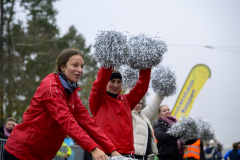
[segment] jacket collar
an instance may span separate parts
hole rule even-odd
[[[141,115],[141,112],[138,112],[133,110],[132,112],[135,114]]]
[[[159,117],[158,122],[162,123],[166,123],[170,125],[169,123],[164,120],[160,118]]]
[[[57,82],[62,88],[64,91],[64,89],[59,78],[57,74],[51,73],[55,75],[54,76]],[[78,85],[77,88],[72,92],[76,92],[80,90],[81,90],[81,89]]]

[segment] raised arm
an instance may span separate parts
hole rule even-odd
[[[159,94],[155,94],[154,96],[148,105],[149,106],[147,106],[142,110],[142,114],[143,114],[149,119],[153,118],[157,113],[158,115],[158,110],[162,101],[163,101],[164,97],[165,96],[160,96]]]
[[[125,93],[127,100],[128,98],[129,103],[131,107],[131,109],[135,109],[134,108],[141,99],[143,98],[147,91],[149,86],[150,79],[151,69],[148,69],[144,70],[140,70],[138,82],[137,80],[137,83],[131,91],[130,89],[130,93],[126,94]]]
[[[108,83],[108,81],[110,77],[112,72],[112,68],[105,69],[101,67],[97,75],[97,79],[94,82],[90,93],[89,102],[89,107],[93,116],[95,116],[97,113],[106,93],[106,87]]]

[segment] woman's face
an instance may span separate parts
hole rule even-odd
[[[14,127],[16,123],[13,121],[8,121],[5,126],[8,130],[13,130]]]
[[[133,110],[137,112],[141,112],[142,108],[142,102],[139,102],[135,107]]]
[[[81,76],[83,72],[84,62],[83,58],[79,55],[75,55],[71,57],[70,57],[66,64],[66,65],[61,67],[62,72],[66,75],[67,79],[71,82],[78,82],[80,77]]]
[[[161,117],[167,117],[171,116],[171,114],[170,110],[168,106],[165,105],[161,107],[159,115]]]
[[[122,81],[120,79],[116,78],[114,79],[112,79],[108,82],[107,87],[107,91],[113,94],[118,94],[120,90],[122,85]]]

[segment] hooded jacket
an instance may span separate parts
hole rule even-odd
[[[107,136],[108,136],[115,146],[118,152],[122,154],[134,154],[133,131],[132,119],[131,110],[133,109],[146,93],[148,89],[150,78],[151,69],[141,70],[139,74],[139,78],[136,85],[128,94],[120,95],[116,98],[110,97],[106,92],[106,87],[112,72],[112,68],[105,69],[101,67],[97,75],[97,79],[94,81],[89,100],[89,105],[91,112],[94,117],[96,122]]]
[[[85,150],[89,152],[99,145],[104,148],[107,154],[116,149],[108,138],[95,123],[93,118],[91,117],[78,96],[77,92],[80,88],[76,89],[68,96],[61,83],[58,75],[52,73],[43,79],[40,85],[37,89],[30,103],[30,107],[23,116],[23,123],[17,125],[12,132],[4,148],[12,155],[19,159],[30,160],[49,160],[53,159],[67,135],[71,137]]]

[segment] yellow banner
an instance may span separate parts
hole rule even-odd
[[[189,114],[193,104],[198,94],[203,86],[207,80],[211,76],[211,72],[209,68],[205,65],[201,64],[197,64],[199,65],[194,66],[189,75],[181,91],[173,109],[171,114],[177,118],[178,119],[181,117],[179,116],[183,116],[187,117]]]

